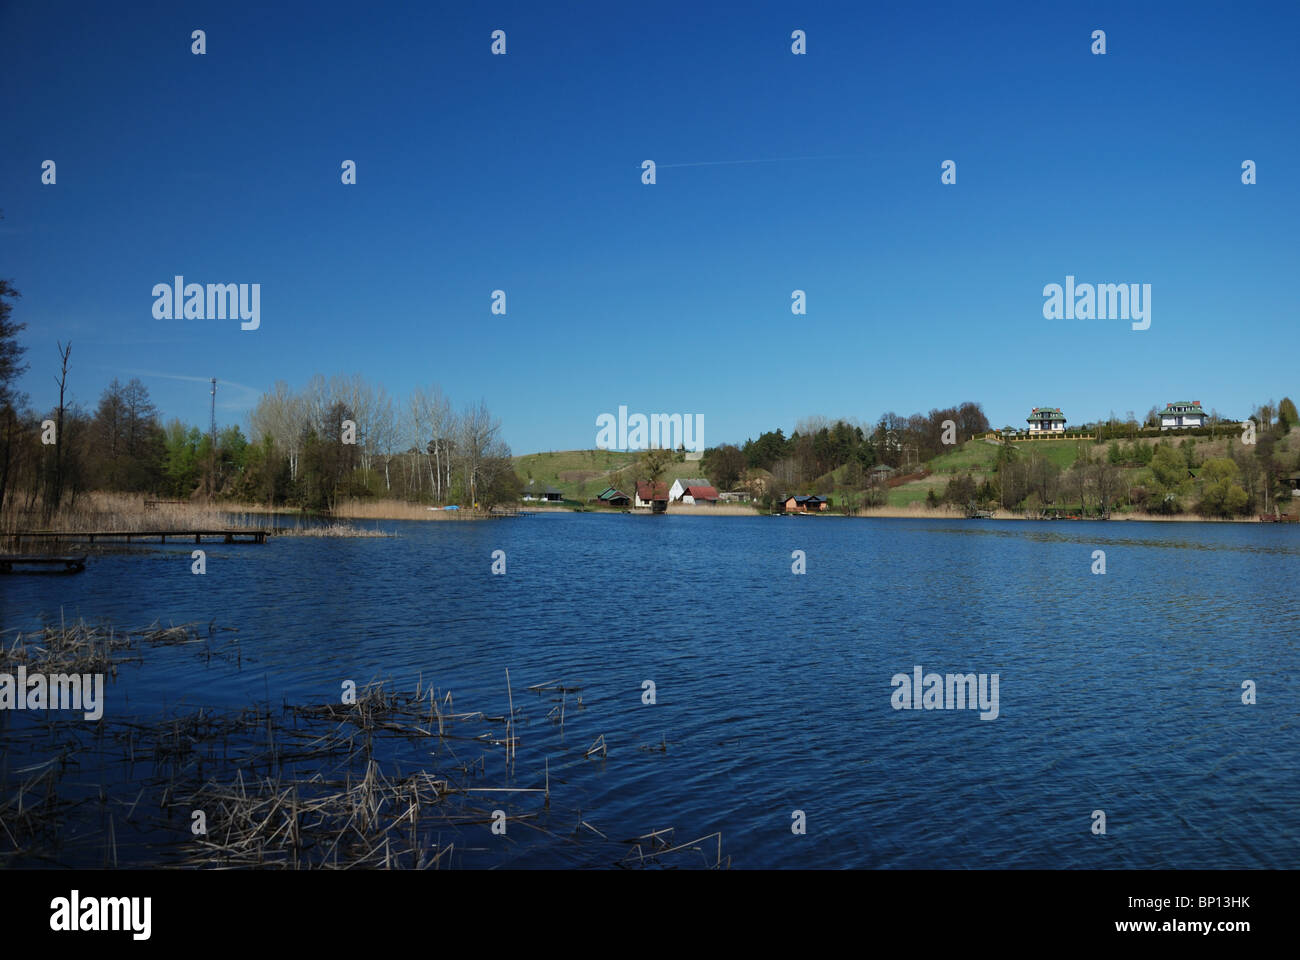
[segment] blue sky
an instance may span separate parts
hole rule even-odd
[[[1242,417],[1258,402],[1300,392],[1294,372],[1300,159],[1295,107],[1298,4],[754,4],[495,4],[107,5],[17,2],[0,6],[0,94],[7,142],[0,154],[0,274],[15,281],[31,369],[21,385],[38,408],[54,403],[55,340],[72,340],[74,397],[90,407],[111,377],[141,376],[164,413],[206,424],[208,376],[224,381],[218,420],[241,423],[255,395],[280,378],[298,387],[313,373],[360,373],[399,394],[435,381],[457,402],[486,398],[516,453],[591,446],[602,411],[702,413],[707,444],[740,440],[811,414],[869,419],[977,399],[995,423],[1022,424],[1031,406],[1060,405],[1073,423],[1184,398]],[[154,319],[151,287],[180,273],[189,281],[261,283],[261,329],[243,333],[235,321]],[[1080,282],[1151,283],[1152,327],[1134,332],[1125,320],[1044,321],[1042,288],[1071,274]],[[790,314],[791,290],[807,291],[808,316]],[[491,290],[507,291],[507,316],[490,314]],[[507,31],[507,56],[490,55],[491,31]],[[790,53],[793,29],[806,30],[808,55]],[[1107,55],[1090,54],[1092,30],[1106,30]],[[940,184],[941,161],[957,162],[957,185]],[[206,30],[207,54],[189,53],[194,28]],[[655,186],[640,183],[642,160],[659,164]],[[357,162],[357,185],[340,184],[342,161]],[[43,160],[57,161],[57,185],[40,183]],[[1245,159],[1257,162],[1258,184],[1240,183]]]

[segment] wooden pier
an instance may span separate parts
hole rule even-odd
[[[42,531],[8,534],[3,538],[17,540],[41,540],[65,542],[150,542],[156,537],[159,543],[166,543],[168,538],[178,541],[191,542],[197,544],[216,538],[227,544],[240,543],[250,543],[263,544],[273,531],[262,528],[235,528],[219,530],[173,530],[66,532]]]
[[[30,570],[17,572],[71,573],[82,572],[85,568],[87,555],[68,556],[6,554],[0,554],[0,574],[10,574],[15,572],[14,567],[54,568],[50,569]]]

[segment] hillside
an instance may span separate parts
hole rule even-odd
[[[526,485],[531,478],[537,488],[553,487],[562,491],[567,501],[587,502],[612,483],[631,495],[638,452],[594,450],[568,450],[526,454],[514,457],[514,467]],[[1000,445],[986,440],[971,440],[923,464],[931,475],[888,489],[886,504],[893,508],[924,504],[931,491],[941,498],[951,479],[969,474],[978,485],[992,476]],[[1043,456],[1059,469],[1067,472],[1085,449],[1095,457],[1108,455],[1109,445],[1071,439],[1026,441],[1014,445],[1021,459],[1035,453]],[[1189,438],[1195,446],[1193,460],[1198,463],[1227,456],[1234,439],[1171,435],[1166,439],[1178,448]],[[818,479],[809,488],[833,497],[838,505],[857,499],[844,489],[849,471],[847,464]],[[663,477],[670,485],[674,479],[707,476],[700,461],[673,461],[668,464]],[[1150,470],[1144,463],[1124,462],[1116,465],[1120,487],[1128,489]],[[1294,460],[1300,451],[1300,436],[1290,435],[1279,439],[1275,452],[1285,460]],[[1138,441],[1150,447],[1161,441],[1148,438]],[[1120,441],[1125,450],[1133,449],[1130,441]]]
[[[634,479],[630,470],[640,458],[637,452],[594,450],[546,451],[513,457],[515,469],[526,485],[531,478],[537,487],[554,487],[563,491],[566,499],[584,502],[596,496],[612,482],[613,474],[626,470],[622,490],[631,496]],[[667,465],[663,478],[670,485],[675,479],[705,476],[700,461],[673,461]]]
[[[926,465],[932,475],[889,490],[888,501],[889,506],[902,507],[925,500],[931,490],[940,497],[953,477],[969,473],[978,484],[992,474],[998,453],[998,443],[981,440],[971,440],[950,452],[929,461]],[[1098,444],[1076,440],[1043,440],[1017,443],[1014,448],[1022,458],[1033,452],[1040,453],[1063,471],[1074,465],[1082,448],[1090,451],[1094,457],[1107,455],[1109,443]],[[1167,440],[1178,448],[1189,438],[1195,446],[1194,457],[1199,464],[1210,459],[1227,457],[1236,439],[1229,437],[1189,437],[1171,434]],[[1121,485],[1132,485],[1146,469],[1145,465],[1126,462],[1117,465]],[[1295,435],[1287,435],[1277,443],[1276,452],[1282,458],[1294,458],[1300,445]],[[1138,442],[1154,446],[1162,440],[1147,438]],[[1122,447],[1129,448],[1130,441],[1121,441]]]

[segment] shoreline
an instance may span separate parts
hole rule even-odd
[[[232,517],[238,520],[235,526],[253,526],[255,517],[306,518],[320,523],[299,530],[278,528],[276,533],[325,536],[332,527],[334,535],[374,535],[367,530],[344,530],[350,522],[395,520],[445,522],[470,522],[508,517],[513,514],[493,514],[483,511],[430,509],[427,505],[393,500],[345,502],[328,514],[303,514],[300,510],[271,508],[264,504],[229,502],[208,504],[191,502],[146,507],[144,498],[137,495],[88,494],[79,509],[49,525],[52,529],[75,533],[84,530],[181,528],[230,525]],[[678,517],[752,517],[785,516],[866,519],[967,520],[965,511],[948,506],[929,508],[921,501],[905,506],[883,506],[808,514],[772,514],[750,504],[730,503],[708,506],[674,505],[663,515]],[[652,516],[650,508],[607,508],[542,502],[512,504],[508,508],[522,515],[575,514],[625,516]],[[1223,518],[1186,513],[1169,515],[1135,512],[1113,513],[1107,522],[1200,523],[1264,524],[1259,516]],[[1000,508],[993,511],[992,520],[1035,522],[1070,522],[1066,520],[1040,520]],[[12,521],[0,529],[0,540],[15,532],[6,528],[16,525]],[[1081,517],[1084,521],[1099,522],[1099,517]]]

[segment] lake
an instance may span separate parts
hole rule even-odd
[[[1282,525],[1109,522],[1032,522],[544,514],[485,522],[376,522],[392,539],[273,538],[266,546],[207,545],[207,574],[190,574],[190,545],[142,546],[94,557],[80,576],[0,576],[0,625],[11,631],[78,616],[126,627],[193,621],[238,629],[240,660],[204,659],[183,648],[151,650],[108,686],[106,716],[273,703],[338,703],[343,682],[389,679],[400,688],[431,683],[453,692],[456,709],[505,714],[509,673],[520,741],[511,775],[499,747],[456,747],[459,756],[481,756],[483,783],[536,787],[550,774],[550,808],[526,794],[514,806],[537,814],[546,831],[511,829],[508,844],[481,826],[461,827],[459,866],[611,866],[631,839],[672,826],[678,842],[722,831],[722,854],[737,868],[1293,868],[1300,860],[1300,689],[1296,677],[1300,530]],[[892,677],[923,672],[998,675],[998,716],[984,721],[976,709],[894,710]],[[552,680],[581,692],[529,694],[525,688]],[[1092,833],[1094,810],[1105,811],[1106,835]],[[1257,704],[1241,702],[1247,679],[1257,685]],[[1093,574],[1093,551],[1105,551],[1106,573]],[[795,550],[804,551],[806,574],[792,574]],[[490,572],[496,550],[505,552],[505,574]],[[546,718],[563,697],[564,727]],[[584,756],[602,734],[608,756]],[[793,833],[794,811],[802,811],[807,833]]]

